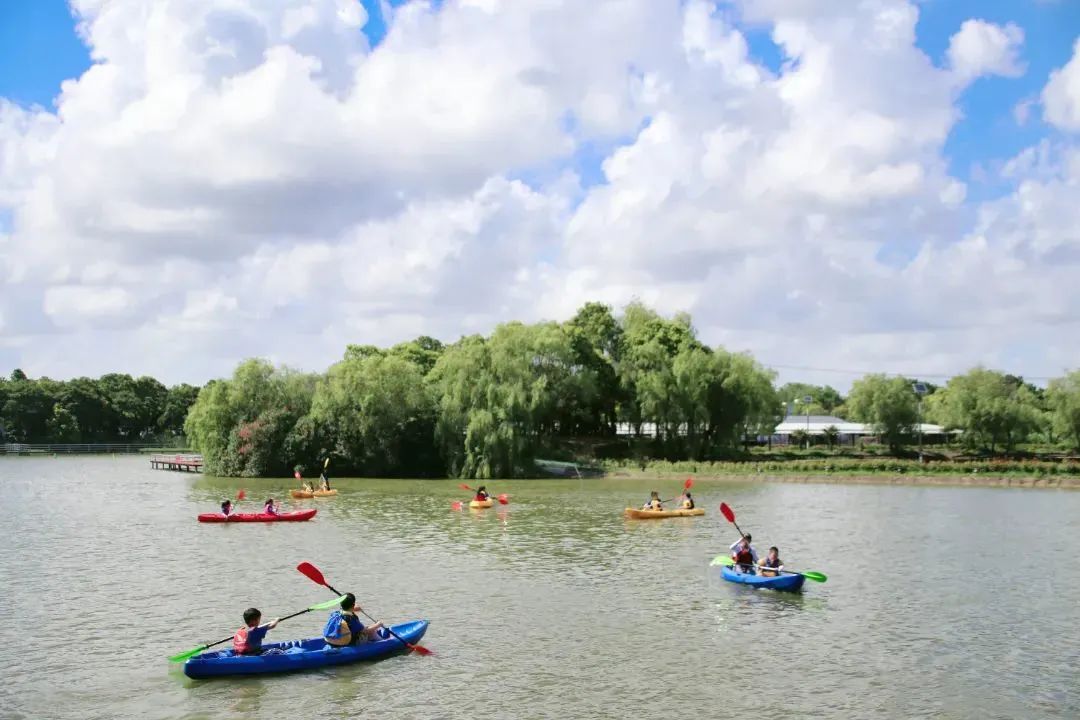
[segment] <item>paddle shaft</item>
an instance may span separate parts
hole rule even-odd
[[[418,647],[406,641],[389,627],[384,625],[384,627],[388,633],[407,647],[411,649],[415,649]],[[378,621],[367,613],[360,607],[360,612],[366,617],[374,623],[378,623]],[[337,595],[343,595],[327,583],[324,583],[325,586]]]

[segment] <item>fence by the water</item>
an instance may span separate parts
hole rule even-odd
[[[153,469],[189,472],[202,472],[203,466],[203,459],[201,455],[197,454],[155,454],[150,456],[150,464]]]
[[[127,454],[142,453],[164,449],[162,443],[77,443],[55,444],[23,443],[12,443],[0,444],[0,454],[22,455],[37,454]],[[179,452],[183,452],[183,448],[179,448]]]

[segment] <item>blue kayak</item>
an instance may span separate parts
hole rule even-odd
[[[752,587],[794,592],[799,590],[804,585],[805,577],[800,574],[782,574],[778,576],[767,577],[739,572],[725,565],[721,570],[723,578],[731,582],[748,585]]]
[[[327,645],[322,637],[276,643],[263,644],[264,653],[260,655],[236,655],[230,650],[203,653],[185,661],[184,672],[188,677],[196,679],[229,676],[252,675],[309,670],[368,660],[377,660],[406,651],[402,642],[394,638],[384,629],[379,631],[381,639],[339,648]],[[428,626],[428,620],[418,620],[393,626],[394,632],[407,642],[414,644],[422,638]]]

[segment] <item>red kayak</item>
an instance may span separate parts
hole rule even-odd
[[[206,523],[241,522],[296,522],[309,520],[318,512],[314,508],[276,514],[262,513],[233,513],[226,517],[221,513],[204,513],[198,515],[198,521]]]

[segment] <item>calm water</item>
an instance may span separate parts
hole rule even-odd
[[[339,480],[337,499],[288,502],[320,509],[308,524],[200,525],[194,518],[245,486],[251,498],[281,497],[285,480],[222,480],[151,470],[144,458],[0,459],[0,484],[5,512],[0,563],[0,716],[7,718],[341,718],[585,718],[756,717],[903,718],[1080,718],[1080,492],[698,482],[694,492],[707,517],[647,522],[624,521],[619,514],[628,501],[642,502],[651,488],[635,481],[523,481],[488,484],[491,491],[512,493],[511,506],[479,512],[451,512],[450,501],[468,496],[454,482]],[[244,608],[256,604],[267,617],[288,614],[330,596],[293,569],[303,559],[316,563],[338,589],[354,591],[367,612],[390,622],[426,617],[433,624],[423,641],[438,657],[407,656],[309,674],[237,680],[189,681],[166,656],[234,632]],[[727,500],[760,547],[778,543],[789,567],[824,571],[830,579],[794,597],[724,583],[707,561],[735,538],[715,507]],[[280,624],[269,639],[318,635],[325,617],[313,613]]]

